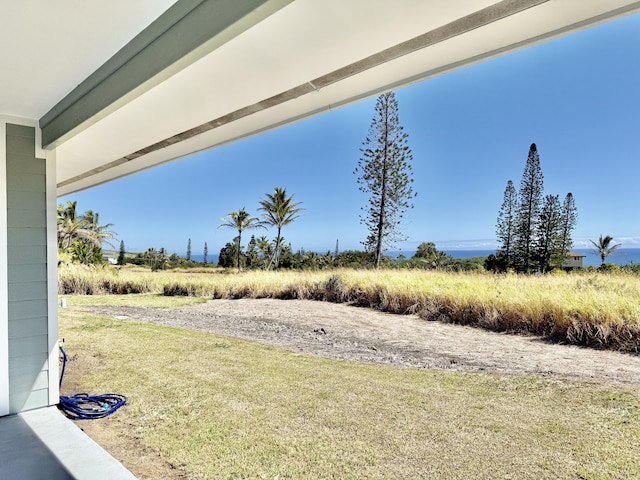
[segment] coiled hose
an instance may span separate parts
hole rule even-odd
[[[72,396],[60,396],[60,402],[59,407],[67,417],[76,420],[85,420],[103,418],[110,415],[122,406],[127,405],[127,397],[119,394],[89,395],[85,393],[79,393]],[[62,354],[63,358],[62,370],[59,385],[61,388],[65,371],[67,360],[67,354],[63,345],[59,344],[59,348]]]

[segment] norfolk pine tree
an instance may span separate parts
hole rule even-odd
[[[516,236],[514,244],[514,256],[516,267],[519,271],[527,273],[532,269],[533,262],[535,231],[539,218],[543,192],[543,176],[536,144],[532,142],[529,152],[519,191],[518,222],[516,228]]]
[[[574,197],[570,191],[566,196],[563,203],[561,211],[560,230],[560,247],[562,251],[562,257],[560,260],[560,267],[564,262],[566,254],[570,252],[573,247],[572,232],[577,223],[578,215]]]
[[[532,143],[521,183],[521,192],[516,192],[512,182],[508,181],[496,226],[496,230],[499,246],[496,256],[492,258],[491,268],[502,270],[511,267],[523,272],[529,272],[536,262],[542,271],[546,271],[553,267],[561,267],[573,245],[571,234],[577,222],[577,211],[572,193],[567,194],[562,205],[560,205],[558,196],[548,195],[542,199],[542,188],[543,178],[536,146]]]
[[[203,264],[206,265],[207,265],[208,248],[207,243],[207,242],[204,243],[203,260]]]
[[[499,212],[496,228],[497,237],[500,244],[497,254],[498,260],[499,269],[505,271],[513,265],[513,245],[516,233],[518,201],[518,195],[512,181],[508,180],[507,185],[505,189],[503,202]]]
[[[191,260],[191,240],[189,237],[188,241],[186,253],[186,260],[189,261]]]
[[[543,274],[548,271],[553,263],[557,264],[558,258],[562,256],[561,249],[561,208],[558,195],[546,195],[543,202],[540,213],[538,222],[536,226],[535,253],[535,257],[540,266],[540,270]]]
[[[125,241],[121,240],[120,245],[119,254],[117,260],[117,264],[120,265],[124,265],[125,263],[125,254],[126,254],[124,242]]]
[[[360,216],[361,223],[367,227],[369,235],[363,244],[369,252],[373,254],[375,266],[379,269],[383,250],[404,239],[400,232],[400,225],[406,210],[414,206],[409,202],[415,195],[412,189],[412,153],[408,145],[408,136],[400,124],[398,114],[398,103],[393,92],[388,92],[378,97],[373,118],[361,151],[363,156],[359,161],[354,173],[358,176],[359,190],[369,195],[368,206],[361,209],[366,213]]]

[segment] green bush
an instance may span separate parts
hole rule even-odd
[[[604,262],[598,269],[599,271],[608,272],[616,272],[620,271],[620,266],[616,264],[608,262]]]
[[[569,273],[565,270],[560,268],[555,268],[550,272],[549,272],[550,274],[555,275],[566,275]]]

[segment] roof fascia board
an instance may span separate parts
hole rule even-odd
[[[72,91],[39,120],[42,131],[42,143],[45,148],[54,148],[87,127],[199,59],[266,18],[294,0],[179,0]]]
[[[263,100],[182,132],[120,158],[58,183],[58,187],[64,187],[89,176],[95,175],[176,143],[182,142],[200,134],[289,101],[310,93],[315,92],[332,84],[374,68],[389,61],[486,25],[549,1],[550,0],[502,0],[490,6],[453,21],[443,26],[346,66]],[[379,91],[369,92],[358,98],[365,98]],[[342,103],[352,103],[351,98]]]

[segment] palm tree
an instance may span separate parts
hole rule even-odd
[[[59,204],[57,207],[57,228],[58,248],[66,251],[77,241],[87,241],[93,243],[94,238],[83,217],[77,215],[77,201],[67,201],[66,208]]]
[[[273,256],[273,249],[267,237],[262,235],[257,241],[257,247],[260,253],[263,267],[266,269],[268,265]]]
[[[68,200],[66,206],[57,205],[57,239],[59,255],[70,254],[71,258],[81,263],[101,263],[103,259],[102,248],[103,242],[113,247],[112,241],[116,239],[116,234],[109,229],[113,224],[99,225],[99,214],[90,210],[83,215],[77,215],[77,202]]]
[[[146,252],[145,252],[143,256],[152,270],[153,271],[155,271],[155,266],[157,259],[157,251],[153,248],[148,248]]]
[[[601,258],[603,265],[605,262],[606,257],[613,255],[616,250],[622,245],[620,244],[615,244],[611,245],[614,238],[608,235],[604,237],[601,234],[597,243],[591,240],[589,241],[595,246],[594,253],[598,254]]]
[[[298,207],[302,202],[293,202],[293,195],[287,198],[286,189],[276,187],[273,194],[267,194],[265,199],[260,201],[260,208],[263,212],[264,223],[271,226],[275,226],[277,229],[276,243],[272,260],[269,264],[274,263],[276,270],[278,267],[278,260],[281,248],[282,237],[281,234],[282,227],[291,223],[298,217],[297,213],[304,209]]]
[[[99,213],[88,209],[82,217],[86,225],[86,228],[91,232],[96,242],[101,249],[105,243],[114,249],[113,241],[116,241],[116,233],[108,229],[114,225],[110,223],[103,225],[99,225]]]
[[[236,260],[238,271],[241,270],[240,260],[241,238],[242,232],[249,229],[264,228],[264,225],[260,222],[258,218],[252,216],[243,208],[238,211],[233,211],[231,212],[221,219],[224,223],[218,226],[218,228],[224,227],[233,228],[238,231],[237,244],[237,256]]]

